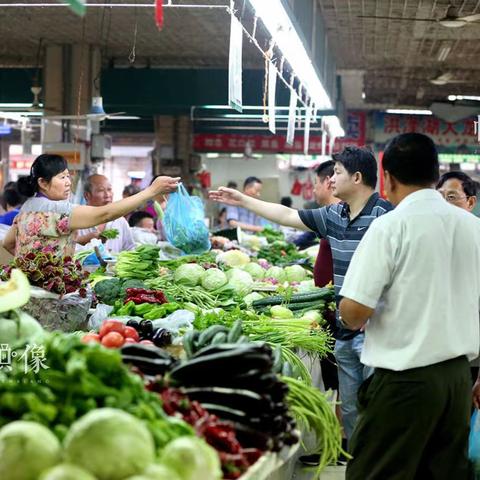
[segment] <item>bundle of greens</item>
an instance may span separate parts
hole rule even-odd
[[[111,228],[113,229],[104,229],[100,234],[100,238],[102,238],[106,240],[118,238],[119,232],[117,229]]]
[[[285,238],[284,234],[280,231],[267,226],[260,232],[256,235],[265,237],[267,239],[268,243],[272,243],[276,241],[283,241]]]
[[[279,266],[302,259],[305,256],[300,253],[295,245],[282,241],[277,240],[261,248],[258,253],[258,258],[264,259],[273,265]]]
[[[151,245],[141,245],[141,246],[131,251],[123,251],[118,256],[116,267],[116,272],[119,278],[145,279],[156,277],[158,273],[159,253],[159,247]]]
[[[52,247],[46,247],[37,252],[30,252],[24,255],[16,256],[10,265],[5,267],[1,273],[2,280],[9,280],[12,269],[18,269],[24,272],[28,278],[31,285],[37,286],[51,292],[62,295],[74,292],[78,290],[82,297],[86,297],[86,279],[88,275],[82,268],[81,264],[77,261],[68,256],[65,257],[57,256]]]

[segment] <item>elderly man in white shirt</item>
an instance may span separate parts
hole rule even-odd
[[[345,325],[354,330],[365,326],[365,340],[361,363],[375,368],[375,374],[361,386],[358,399],[360,415],[350,445],[353,458],[347,466],[346,480],[375,480],[446,479],[465,480],[473,478],[467,456],[471,387],[468,360],[477,357],[480,347],[479,309],[480,291],[480,220],[466,211],[449,204],[432,188],[438,179],[438,155],[433,141],[425,135],[411,133],[400,135],[392,140],[385,150],[383,161],[386,193],[390,201],[397,206],[395,210],[375,220],[361,241],[349,266],[341,292],[340,314]]]
[[[116,229],[119,233],[115,239],[110,239],[105,242],[105,248],[110,253],[116,254],[122,251],[134,249],[136,245],[134,241],[132,233],[128,223],[124,217],[120,217],[114,221],[88,229],[83,229],[78,231],[76,240],[80,245],[85,245],[94,239],[98,239],[103,230],[108,229]],[[85,198],[88,206],[104,206],[113,202],[113,192],[111,184],[106,176],[95,174],[87,178],[85,185]]]

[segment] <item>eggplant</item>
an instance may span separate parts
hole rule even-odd
[[[171,334],[168,330],[161,328],[154,330],[152,337],[152,340],[156,347],[163,347],[171,344],[172,338]]]
[[[126,326],[129,326],[134,328],[138,332],[140,328],[140,322],[137,320],[131,319],[127,321]]]
[[[220,382],[225,379],[247,372],[252,369],[257,369],[263,372],[269,372],[272,366],[272,359],[269,355],[250,351],[246,351],[242,347],[235,350],[193,358],[171,371],[171,379],[182,385],[200,385],[206,382],[211,384],[212,378]]]
[[[270,355],[272,351],[268,345],[259,343],[237,344],[239,343],[223,343],[219,344],[210,345],[200,349],[199,351],[195,353],[194,358],[196,358],[208,355],[217,354],[234,351],[238,350],[238,349],[243,347],[244,351],[262,353]]]
[[[203,387],[198,388],[187,388],[182,391],[191,399],[200,402],[201,404],[205,403],[223,405],[233,409],[238,409],[248,414],[258,415],[262,413],[266,414],[272,411],[274,405],[271,399],[268,395],[261,395],[253,391],[242,389],[236,389],[220,387],[211,387],[207,388]]]
[[[122,358],[123,362],[126,363],[131,364],[138,368],[142,373],[153,376],[158,375],[162,375],[172,367],[172,361],[160,358],[150,358],[138,356],[128,355],[123,355]]]
[[[249,426],[242,423],[234,422],[233,425],[234,426],[237,438],[243,447],[252,448],[257,448],[263,451],[271,450],[273,446],[273,439],[268,435],[261,431],[254,429]]]
[[[131,344],[126,344],[121,348],[121,352],[122,356],[128,355],[133,356],[142,357],[148,359],[160,359],[172,361],[174,360],[172,356],[166,351],[154,346],[140,344],[130,343]]]
[[[153,325],[152,321],[148,320],[142,320],[139,326],[139,333],[141,338],[144,339],[151,340],[153,333]]]

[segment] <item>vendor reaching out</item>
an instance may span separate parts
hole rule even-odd
[[[13,225],[8,232],[4,240],[3,245],[9,252],[17,256],[49,246],[59,256],[73,256],[75,243],[74,230],[85,229],[106,224],[133,211],[150,199],[160,194],[164,194],[176,191],[180,178],[162,177],[157,178],[153,184],[144,190],[138,193],[120,201],[100,206],[76,206],[68,201],[71,191],[71,181],[66,161],[62,156],[51,154],[41,154],[34,162],[31,168],[30,175],[19,179],[18,186],[20,193],[29,197],[22,207]]]
[[[227,202],[226,219],[230,227],[234,228],[238,226],[245,230],[256,232],[260,232],[264,229],[265,221],[259,214],[239,204],[232,204]],[[252,198],[260,198],[262,187],[262,182],[258,177],[251,176],[245,180],[243,188],[243,194]]]
[[[105,241],[105,247],[108,252],[116,254],[122,251],[134,249],[136,245],[127,220],[123,216],[106,223],[101,224],[88,229],[79,230],[76,242],[84,246],[93,239],[99,239],[103,231],[113,229],[118,230],[118,237]],[[113,191],[112,186],[108,178],[102,175],[96,174],[86,178],[84,190],[85,190],[84,196],[88,206],[99,207],[110,205],[113,200]]]

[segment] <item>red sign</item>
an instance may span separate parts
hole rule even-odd
[[[240,153],[250,150],[255,153],[276,153],[283,152],[303,154],[304,138],[299,136],[295,140],[293,145],[286,144],[286,137],[282,135],[252,135],[230,134],[195,134],[193,147],[196,152],[217,152]],[[322,148],[322,136],[310,136],[309,143],[309,154],[321,154]]]

